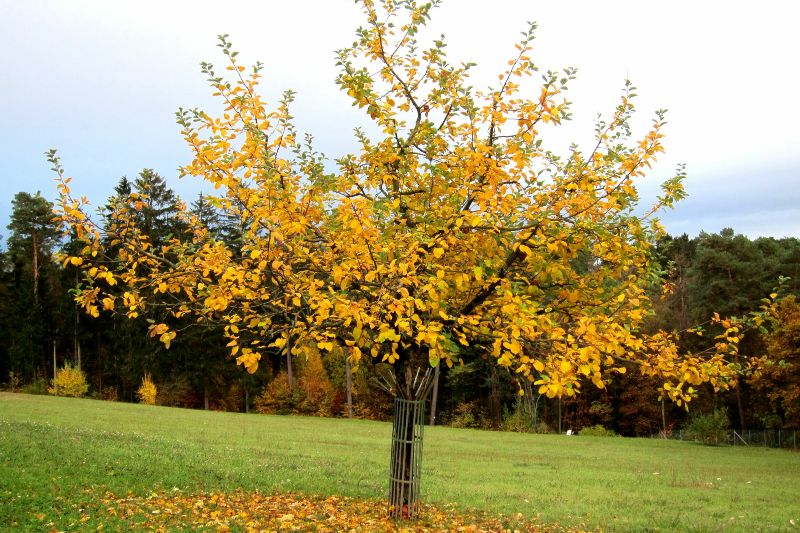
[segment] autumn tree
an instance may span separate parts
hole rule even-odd
[[[715,314],[730,317],[747,315],[761,298],[780,285],[780,294],[797,294],[797,283],[794,279],[798,271],[797,261],[799,248],[797,239],[749,238],[727,228],[716,234],[701,232],[699,236],[690,240],[685,235],[677,238],[667,237],[658,241],[656,258],[667,273],[669,293],[657,299],[651,326],[680,331],[681,350],[699,352],[715,349],[716,337],[723,329],[722,320],[710,325],[710,318]],[[731,413],[738,419],[738,428],[745,428],[758,421],[752,417],[751,404],[760,402],[764,392],[752,390],[743,374],[735,377],[738,385],[730,392],[709,400],[729,404]],[[767,348],[760,328],[750,328],[731,357],[731,362],[745,368],[750,358],[764,354]],[[701,324],[707,327],[706,334],[701,337],[692,333]]]
[[[82,253],[63,259],[85,269],[84,286],[76,298],[89,314],[104,310],[133,318],[158,301],[175,318],[190,316],[197,323],[222,323],[232,357],[252,373],[265,355],[280,350],[291,373],[291,358],[343,348],[354,363],[366,357],[394,365],[384,382],[399,399],[424,400],[431,379],[417,379],[433,366],[461,364],[467,354],[479,354],[535,385],[547,397],[574,396],[588,382],[601,389],[630,363],[662,384],[660,393],[680,403],[689,401],[702,381],[725,387],[731,371],[720,354],[680,357],[670,334],[639,332],[650,307],[646,289],[658,280],[651,267],[652,244],[662,231],[652,214],[682,198],[682,170],[666,182],[654,206],[641,210],[635,187],[662,150],[664,112],[657,111],[650,130],[635,138],[629,125],[634,112],[634,87],[627,82],[618,105],[596,126],[596,143],[585,151],[576,145],[563,157],[550,152],[543,142],[543,133],[571,117],[565,92],[575,70],[540,72],[530,56],[535,28],[530,25],[494,87],[479,92],[470,85],[471,63],[450,63],[443,40],[420,38],[433,6],[394,0],[362,1],[365,21],[352,46],[338,51],[339,85],[375,125],[375,136],[356,129],[357,150],[336,160],[336,170],[330,171],[308,137],[299,139],[288,109],[295,95],[290,91],[271,106],[259,95],[261,65],[246,70],[224,35],[219,45],[227,61],[227,77],[205,62],[202,69],[226,110],[217,118],[201,110],[179,110],[178,123],[195,157],[181,172],[207,181],[214,192],[207,201],[237,222],[242,234],[236,245],[212,237],[200,219],[182,207],[179,215],[187,231],[157,242],[123,224],[101,229],[86,216],[82,203],[71,196],[67,179],[53,154],[59,179],[61,217],[86,241]],[[178,332],[165,321],[151,324],[149,334],[169,345]],[[123,221],[139,217],[145,202],[133,197],[114,215]],[[393,513],[414,513],[413,500],[405,496]],[[411,454],[405,454],[400,470],[411,469]],[[104,229],[114,249],[103,247]]]
[[[766,397],[765,405],[758,405],[762,418],[773,418],[775,423],[764,425],[795,429],[800,428],[800,306],[793,296],[782,300],[777,307],[776,327],[766,338],[769,364],[762,365],[748,380],[751,386]]]

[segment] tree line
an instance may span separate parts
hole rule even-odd
[[[78,240],[60,236],[51,204],[38,193],[19,192],[14,198],[5,249],[0,256],[0,375],[9,388],[44,393],[57,368],[69,362],[85,371],[92,397],[133,402],[146,372],[158,386],[158,404],[193,408],[387,419],[391,413],[391,398],[377,386],[381,364],[365,360],[351,368],[344,352],[334,350],[322,357],[316,349],[292,361],[276,351],[252,375],[232,362],[221,326],[195,323],[188,318],[172,327],[182,332],[168,348],[148,333],[153,322],[161,320],[158,306],[153,304],[132,320],[100,314],[96,318],[79,310],[74,301],[74,289],[80,281],[76,266],[58,262],[59,254],[73,254]],[[692,414],[726,407],[733,427],[800,429],[800,309],[794,299],[800,291],[800,241],[795,238],[749,238],[726,228],[719,233],[702,233],[696,237],[666,236],[655,244],[655,256],[668,290],[653,297],[655,311],[648,323],[651,328],[678,331],[681,348],[699,353],[713,345],[714,326],[706,324],[710,315],[741,316],[779,285],[784,297],[771,328],[747,332],[738,351],[743,359],[765,355],[771,362],[752,374],[743,373],[734,389],[717,393],[705,386],[689,411],[659,399],[659,381],[642,375],[635,367],[616,377],[606,389],[585,388],[584,394],[558,399],[538,394],[536,388],[483,356],[464,358],[468,362],[440,369],[430,421],[464,427],[497,428],[525,431],[561,431],[599,425],[623,435],[649,435],[682,427]],[[179,216],[181,200],[160,175],[145,168],[133,181],[122,177],[99,214],[104,224],[114,225],[115,206],[135,200],[139,202],[134,227],[157,245],[187,229]],[[188,208],[208,229],[211,238],[222,240],[234,250],[243,229],[200,195]]]

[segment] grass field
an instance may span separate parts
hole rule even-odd
[[[100,493],[145,495],[155,491],[252,491],[347,496],[378,500],[386,494],[391,425],[383,422],[218,413],[76,399],[0,393],[0,529],[42,530],[50,522],[60,529],[90,529],[96,521],[79,522]],[[614,531],[678,530],[693,531],[789,531],[800,527],[800,454],[781,450],[737,447],[710,447],[675,441],[518,434],[426,427],[421,497],[428,502],[506,514],[540,515],[542,522],[597,527]]]

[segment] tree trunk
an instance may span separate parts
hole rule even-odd
[[[736,396],[738,412],[739,422],[739,427],[743,432],[746,426],[745,412],[741,389],[743,385],[740,381],[735,388],[735,392]]]
[[[286,357],[287,363],[287,378],[290,386],[290,390],[294,391],[295,386],[294,388],[293,372],[291,354],[291,349],[287,349],[287,353]]]
[[[38,304],[38,275],[39,271],[38,266],[38,249],[37,236],[35,231],[32,231],[32,243],[33,253],[32,258],[33,280],[33,286],[34,302]]]
[[[737,380],[734,389],[737,402],[737,406],[739,422],[739,427],[743,432],[746,428],[745,413],[744,404],[742,396],[742,390],[744,383],[737,376]],[[735,363],[740,364],[740,354],[737,352],[735,359]]]
[[[80,370],[82,365],[81,356],[81,350],[79,337],[80,311],[76,306],[75,320],[74,325],[74,335],[75,351],[77,359],[77,365]],[[75,280],[75,286],[79,285],[79,279],[76,271]]]
[[[561,434],[562,432],[562,418],[561,407],[562,401],[560,395],[558,398],[558,433]]]
[[[351,419],[353,418],[352,393],[353,386],[352,379],[351,367],[349,357],[345,357],[346,386],[346,394],[347,406],[348,418]]]
[[[433,384],[433,373],[430,367],[423,373],[419,367],[414,374],[408,361],[401,359],[390,376],[393,382],[390,389],[394,394],[394,413],[391,456],[390,463],[389,515],[396,519],[413,519],[418,511],[419,486],[421,473],[423,432],[425,419],[425,402]]]
[[[432,393],[431,404],[430,425],[435,425],[437,412],[438,391],[440,372],[440,363],[438,363],[435,368],[434,374],[433,389]]]
[[[497,372],[496,365],[492,365],[490,372],[490,382],[491,386],[490,403],[490,407],[492,419],[496,427],[502,424],[501,408],[500,404],[498,384],[499,382],[499,378]]]

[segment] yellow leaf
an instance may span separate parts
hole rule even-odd
[[[280,349],[284,347],[287,343],[287,339],[284,337],[278,337],[271,345],[276,347]]]
[[[169,327],[165,324],[161,323],[151,327],[150,333],[150,337],[153,337],[157,335],[161,335],[167,331]]]
[[[170,331],[162,334],[160,338],[160,341],[164,344],[167,349],[169,349],[171,341],[175,338],[176,334],[174,331]]]

